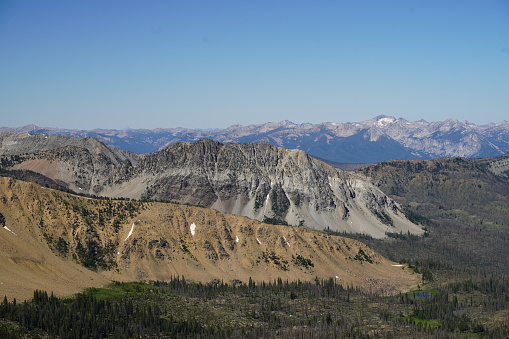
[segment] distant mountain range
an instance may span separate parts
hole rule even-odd
[[[347,163],[372,163],[396,159],[407,160],[417,160],[448,157],[478,158],[503,155],[509,152],[509,122],[492,123],[485,125],[477,125],[466,121],[450,120],[435,122],[419,121],[411,122],[404,119],[381,115],[369,120],[355,123],[337,123],[327,122],[319,124],[295,124],[289,121],[246,126],[236,125],[224,129],[208,130],[177,128],[110,130],[99,129],[91,130],[77,130],[53,128],[44,128],[33,125],[16,128],[0,127],[0,132],[11,133],[22,133],[71,136],[76,137],[93,137],[117,148],[137,153],[156,152],[180,141],[193,142],[203,138],[207,138],[224,143],[266,142],[273,145],[290,149],[300,149],[315,157],[332,162]]]

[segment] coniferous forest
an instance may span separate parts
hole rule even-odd
[[[187,281],[182,277],[174,277],[168,282],[130,283],[115,283],[106,288],[92,288],[71,298],[58,298],[44,291],[35,291],[32,300],[19,303],[5,299],[0,305],[0,338],[133,338],[146,337],[179,338],[404,338],[411,337],[434,338],[455,338],[474,337],[503,338],[509,335],[507,320],[509,305],[509,285],[507,280],[490,278],[482,281],[470,281],[451,283],[439,288],[390,296],[381,296],[338,285],[333,279],[310,282],[290,282],[279,279],[269,283],[215,281],[205,284]],[[484,318],[483,314],[490,317],[488,327]]]

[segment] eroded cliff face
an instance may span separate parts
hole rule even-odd
[[[398,204],[384,195],[380,190],[355,175],[337,170],[299,150],[289,150],[273,146],[266,143],[254,144],[224,144],[206,139],[193,143],[181,143],[170,146],[162,151],[145,156],[133,169],[131,179],[123,185],[109,188],[105,193],[114,196],[132,182],[144,182],[147,188],[139,198],[147,198],[210,207],[221,211],[245,216],[259,220],[268,220],[298,226],[305,226],[314,229],[366,233],[376,237],[384,237],[386,232],[405,232],[418,233],[422,232],[420,228],[406,220]]]
[[[264,143],[256,144],[224,144],[206,139],[192,143],[185,142],[172,145],[159,152],[142,155],[117,153],[99,142],[93,147],[78,147],[73,145],[23,156],[15,161],[13,167],[17,169],[29,169],[66,183],[68,187],[78,192],[114,197],[159,200],[202,206],[255,219],[298,226],[305,226],[312,229],[366,233],[374,237],[384,237],[386,232],[422,233],[421,228],[406,219],[399,205],[356,174],[339,171],[299,150],[288,150]]]
[[[60,184],[76,192],[92,194],[99,194],[104,188],[122,180],[126,178],[126,174],[139,158],[139,155],[114,148],[90,137],[81,139],[70,137],[21,134],[6,134],[0,133],[0,156],[2,168],[28,170],[42,174],[56,181]]]

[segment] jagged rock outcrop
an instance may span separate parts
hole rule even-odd
[[[118,154],[99,142],[94,148],[71,146],[20,156],[16,159],[4,157],[4,162],[14,161],[11,168],[30,170],[41,173],[55,180],[68,183],[68,188],[85,193],[115,197],[162,200],[207,207],[256,219],[324,230],[366,233],[375,237],[384,237],[386,232],[422,233],[421,228],[407,220],[398,204],[384,195],[380,190],[354,174],[340,171],[298,150],[287,150],[264,143],[256,144],[222,144],[205,138],[195,143],[179,143],[168,147],[160,152],[142,155]]]
[[[150,182],[142,197],[211,207],[226,212],[262,220],[270,219],[298,226],[305,226],[315,229],[366,233],[378,237],[383,237],[386,232],[420,232],[420,228],[407,222],[399,206],[373,186],[349,173],[339,171],[299,150],[287,150],[264,143],[256,144],[224,144],[205,139],[194,143],[181,143],[171,146],[160,152],[148,155],[139,162],[133,171],[133,178],[144,178],[145,182]],[[383,220],[380,216],[387,216],[387,220]]]
[[[97,194],[105,187],[125,178],[125,174],[136,162],[141,157],[136,154],[114,148],[90,137],[81,139],[72,137],[20,134],[0,134],[0,156],[2,156],[2,167],[6,168],[23,157],[23,169],[40,173],[77,192],[86,192],[90,194]]]

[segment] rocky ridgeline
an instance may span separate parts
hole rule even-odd
[[[353,173],[343,172],[311,157],[302,151],[279,148],[265,143],[225,144],[205,139],[194,143],[185,142],[172,145],[159,152],[141,155],[117,152],[99,142],[93,147],[80,147],[62,142],[60,148],[38,152],[37,147],[29,154],[5,157],[3,162],[8,168],[30,170],[40,173],[56,181],[66,183],[68,188],[78,192],[105,196],[168,201],[202,206],[267,222],[309,227],[313,229],[364,233],[377,237],[384,237],[387,232],[422,233],[421,228],[406,219],[400,206],[375,187]],[[69,138],[69,143],[74,143],[80,139]]]

